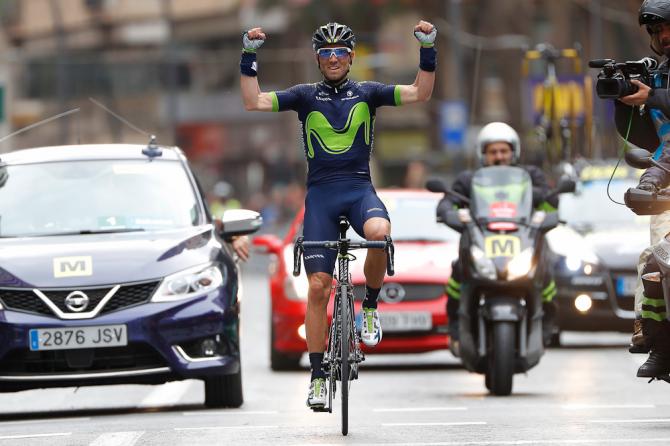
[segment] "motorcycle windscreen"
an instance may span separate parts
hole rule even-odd
[[[527,171],[519,167],[509,166],[492,166],[478,169],[473,176],[472,184],[470,209],[474,217],[478,219],[505,220],[512,221],[529,220],[533,209],[532,204],[532,181]]]

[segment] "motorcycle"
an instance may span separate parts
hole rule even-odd
[[[469,371],[485,375],[485,385],[494,395],[509,395],[512,390],[514,373],[525,373],[537,364],[544,353],[542,295],[546,269],[549,263],[546,259],[548,249],[544,240],[546,233],[559,223],[557,212],[533,211],[533,197],[531,176],[522,168],[510,166],[492,166],[478,169],[472,177],[471,197],[465,197],[447,188],[442,180],[432,179],[425,184],[428,190],[453,196],[468,204],[468,208],[449,210],[443,223],[462,234],[459,253],[463,269],[459,314],[460,355],[464,365]],[[562,179],[552,194],[575,191],[575,181]]]

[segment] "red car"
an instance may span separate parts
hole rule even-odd
[[[416,353],[448,348],[445,284],[450,277],[452,260],[457,256],[459,234],[435,221],[435,208],[442,195],[419,190],[379,190],[378,194],[388,209],[392,224],[392,235],[395,246],[395,276],[386,278],[380,295],[379,309],[383,332],[382,342],[372,350],[362,345],[364,351],[378,353]],[[304,321],[307,301],[308,282],[303,270],[299,277],[292,277],[293,242],[302,232],[304,208],[297,215],[283,241],[274,235],[255,236],[253,243],[275,257],[270,267],[271,309],[271,367],[275,370],[298,369],[302,353],[306,352]],[[365,251],[352,251],[358,259],[351,263],[351,272],[355,290],[357,315],[365,292],[363,269]],[[354,231],[350,230],[352,240],[359,238]],[[328,314],[332,314],[332,298]]]

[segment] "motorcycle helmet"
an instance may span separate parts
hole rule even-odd
[[[512,127],[505,123],[501,122],[494,122],[486,125],[481,129],[477,136],[476,146],[477,148],[477,156],[481,164],[484,162],[484,152],[487,145],[494,142],[505,142],[511,145],[513,154],[512,163],[516,164],[520,157],[520,140],[518,134]]]
[[[638,21],[640,26],[644,25],[648,33],[652,36],[651,45],[652,50],[659,55],[664,55],[659,41],[654,36],[651,27],[652,25],[665,22],[670,22],[670,0],[645,0],[640,7],[638,14]]]
[[[334,22],[318,27],[314,33],[312,39],[312,44],[315,51],[329,44],[341,44],[353,50],[355,46],[356,40],[354,33],[348,26]]]

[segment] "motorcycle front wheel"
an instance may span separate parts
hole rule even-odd
[[[486,383],[488,388],[492,394],[500,396],[506,396],[511,394],[513,381],[515,361],[516,339],[516,327],[514,322],[494,322],[492,326],[491,346],[492,348],[489,355],[488,369],[486,375]]]

